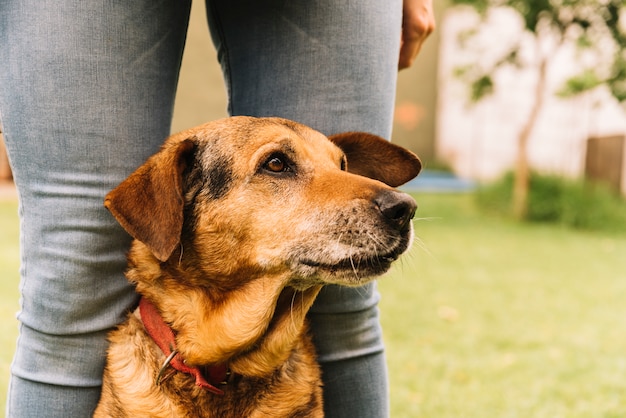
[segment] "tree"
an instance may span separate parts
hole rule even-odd
[[[523,28],[519,40],[487,66],[479,65],[479,59],[472,64],[458,69],[458,74],[470,84],[472,101],[478,101],[493,92],[495,88],[493,77],[498,70],[509,64],[535,72],[536,80],[531,111],[517,136],[517,157],[513,190],[513,213],[519,219],[524,219],[527,213],[530,172],[527,149],[529,140],[544,105],[548,70],[554,58],[565,45],[575,44],[586,56],[593,55],[595,59],[577,63],[580,72],[567,80],[556,93],[562,96],[573,96],[605,84],[616,99],[623,103],[626,99],[626,0],[451,0],[453,5],[464,5],[473,8],[481,17],[483,22],[495,8],[506,7],[516,12],[521,19]],[[466,44],[476,40],[482,29],[480,25],[461,35]],[[523,45],[531,44],[534,59],[521,58]]]

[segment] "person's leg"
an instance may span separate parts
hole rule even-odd
[[[233,115],[280,116],[306,124],[326,134],[357,130],[366,131],[390,138],[401,32],[402,5],[400,0],[321,0],[299,1],[269,0],[208,0],[207,8],[212,35],[227,84],[229,100],[229,112]],[[388,391],[382,339],[377,308],[378,295],[375,284],[358,289],[328,287],[322,292],[310,314],[315,340],[323,370],[325,404],[327,417],[380,417],[388,414]]]
[[[21,289],[20,334],[13,363],[7,407],[8,417],[90,417],[98,400],[107,343],[105,334],[123,319],[136,300],[133,290],[124,278],[125,256],[130,239],[103,207],[104,196],[157,149],[169,132],[175,91],[189,13],[190,2],[184,0],[113,2],[108,1],[4,0],[0,5],[0,117],[20,200],[21,254]]]
[[[379,298],[374,283],[358,289],[328,286],[320,294],[309,315],[314,339],[323,373],[325,411],[327,417],[336,417],[349,418],[353,417],[376,418],[389,416],[389,398],[386,364],[377,304]]]

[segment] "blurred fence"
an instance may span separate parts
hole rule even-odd
[[[588,139],[585,166],[585,174],[587,178],[605,183],[616,191],[626,194],[626,189],[622,183],[623,178],[626,174],[624,169],[625,141],[626,138],[622,135],[613,135],[615,136],[593,137]]]

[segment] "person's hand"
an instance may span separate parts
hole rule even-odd
[[[401,47],[399,61],[399,69],[401,70],[411,66],[426,39],[435,30],[435,19],[432,0],[403,0],[403,11],[402,34]]]

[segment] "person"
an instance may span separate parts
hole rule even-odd
[[[190,8],[190,0],[83,1],[79,0],[4,0],[0,5],[0,119],[18,191],[21,239],[19,338],[11,369],[6,417],[89,417],[98,402],[108,334],[138,302],[135,293],[124,277],[125,255],[130,239],[103,207],[103,197],[155,151],[169,133]],[[207,0],[207,17],[228,92],[230,115],[279,116],[301,122],[327,134],[359,129],[390,138],[397,70],[410,66],[434,24],[431,0],[309,0],[305,1]],[[328,417],[379,417],[388,415],[388,390],[375,284],[359,289],[328,287],[320,296],[310,316],[323,373],[325,400]]]

